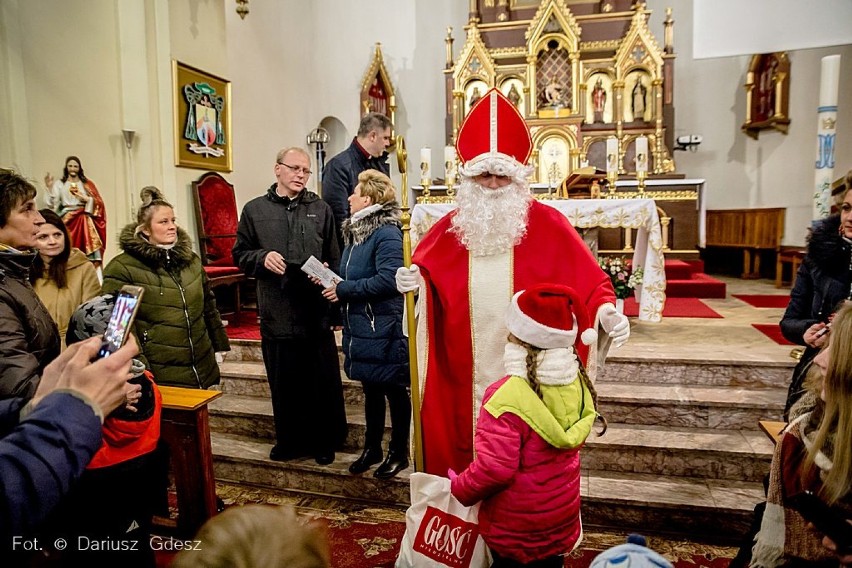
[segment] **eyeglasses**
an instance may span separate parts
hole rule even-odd
[[[282,165],[288,168],[296,174],[301,173],[308,177],[313,173],[310,169],[297,166],[293,166],[279,161],[277,164]]]

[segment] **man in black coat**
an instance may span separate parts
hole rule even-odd
[[[311,283],[300,266],[313,256],[337,272],[340,256],[334,217],[330,206],[304,187],[311,173],[309,156],[303,149],[294,147],[278,151],[274,170],[277,181],[263,195],[248,202],[243,209],[232,254],[235,261],[245,274],[256,279],[262,351],[271,392],[276,432],[276,444],[269,455],[271,459],[280,461],[311,455],[323,466],[334,461],[334,449],[345,441],[347,426],[337,350],[333,329],[341,329],[340,312],[321,296],[321,288]]]
[[[335,217],[339,249],[343,249],[341,225],[350,215],[348,199],[352,194],[357,183],[359,174],[367,169],[375,169],[389,176],[389,166],[387,162],[387,149],[391,143],[392,123],[388,117],[380,113],[371,112],[363,116],[360,122],[357,135],[347,149],[333,157],[324,168],[322,179],[322,198],[331,206]]]

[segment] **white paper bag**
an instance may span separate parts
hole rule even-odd
[[[445,568],[487,568],[490,564],[490,555],[484,542],[479,534],[478,517],[479,504],[467,508],[453,497],[450,490],[450,479],[423,473],[414,473],[410,476],[411,504],[406,513],[406,531],[403,537],[399,556],[395,564],[396,568]]]

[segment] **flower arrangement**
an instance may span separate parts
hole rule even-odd
[[[643,272],[642,268],[632,269],[632,265],[626,261],[625,257],[613,257],[602,256],[598,258],[599,267],[610,277],[615,293],[617,299],[625,299],[631,295],[634,289],[642,283],[643,276]]]

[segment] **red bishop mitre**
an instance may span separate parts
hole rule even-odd
[[[525,121],[517,109],[507,97],[497,89],[493,88],[480,98],[467,115],[459,131],[456,145],[457,153],[463,163],[485,156],[500,156],[509,158],[525,166],[531,154],[532,142],[529,130]]]
[[[514,336],[523,341],[541,349],[570,348],[574,346],[579,334],[581,342],[585,345],[591,345],[597,338],[597,332],[591,328],[591,322],[586,305],[573,288],[564,285],[547,283],[531,287],[515,294],[507,311],[506,320],[507,328]]]

